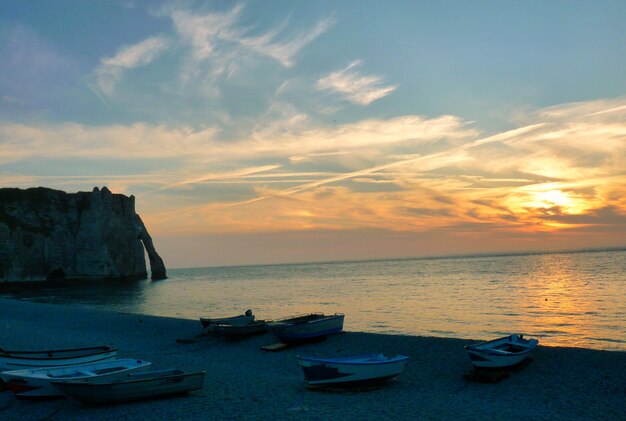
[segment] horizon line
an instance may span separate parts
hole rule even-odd
[[[233,268],[258,267],[267,266],[286,266],[328,264],[360,263],[369,262],[402,261],[415,260],[434,260],[491,257],[524,256],[536,255],[590,253],[611,252],[626,251],[626,245],[623,246],[615,246],[572,249],[546,250],[537,250],[502,252],[467,253],[418,256],[405,256],[378,258],[332,260],[320,261],[281,262],[269,263],[259,263],[226,265],[183,267],[179,267],[165,268],[169,270],[210,269]]]

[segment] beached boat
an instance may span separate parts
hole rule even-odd
[[[14,370],[30,368],[37,368],[50,367],[79,364],[115,359],[117,354],[118,350],[107,346],[97,346],[84,348],[54,350],[36,351],[12,351],[0,349],[0,371]]]
[[[211,329],[215,325],[219,324],[226,325],[239,326],[248,324],[254,322],[255,318],[251,310],[247,310],[244,314],[230,317],[218,318],[199,318],[203,328],[207,328]]]
[[[475,367],[484,368],[498,368],[514,366],[522,362],[534,351],[538,344],[538,339],[526,339],[520,334],[513,334],[508,336],[489,341],[469,345],[465,347],[472,363]]]
[[[269,325],[270,332],[279,340],[283,343],[289,343],[310,341],[322,338],[328,335],[343,331],[344,314],[338,313],[331,315],[325,315],[322,313],[310,313],[312,314],[299,315],[270,322]]]
[[[99,383],[59,382],[51,383],[70,398],[86,405],[96,405],[154,398],[172,395],[182,394],[203,388],[205,372],[187,372],[177,369],[165,369],[167,370],[149,371],[129,374],[122,380]]]
[[[339,387],[358,387],[376,385],[398,376],[404,370],[408,363],[408,356],[398,355],[389,357],[382,354],[370,354],[360,356],[340,358],[318,358],[298,356],[298,362],[303,371],[307,387],[322,387],[326,386]]]
[[[20,399],[37,399],[63,397],[62,393],[56,387],[52,386],[52,382],[64,382],[68,381],[90,383],[97,383],[122,377],[133,371],[149,369],[151,362],[127,358],[92,363],[58,367],[4,371],[0,375],[7,387]]]
[[[215,334],[231,338],[236,338],[249,336],[259,334],[266,332],[268,328],[267,323],[263,320],[259,320],[243,325],[219,324],[214,325],[213,330],[212,330]]]

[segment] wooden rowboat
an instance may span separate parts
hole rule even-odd
[[[237,326],[245,325],[251,323],[255,320],[255,317],[250,310],[247,310],[245,314],[230,317],[218,318],[199,318],[203,328],[210,328],[215,325],[219,324],[223,324]]]
[[[56,387],[52,386],[51,382],[62,382],[71,381],[75,382],[96,383],[118,378],[124,376],[133,371],[148,369],[151,363],[135,359],[128,358],[103,361],[91,363],[57,367],[6,371],[0,373],[0,377],[17,398],[24,399],[40,399],[60,397],[64,396]]]
[[[268,328],[267,323],[263,320],[259,320],[243,325],[219,324],[214,325],[213,330],[212,330],[215,334],[231,338],[236,338],[249,336],[266,332]]]
[[[270,332],[279,340],[283,343],[291,343],[311,341],[319,339],[331,334],[337,333],[343,331],[344,314],[338,313],[331,315],[325,315],[322,313],[311,313],[277,320],[269,323]]]
[[[177,369],[166,369],[168,370],[149,371],[129,374],[125,379],[95,384],[91,383],[67,382],[53,382],[52,384],[63,392],[68,397],[83,404],[92,405],[115,403],[154,398],[187,393],[196,390],[203,389],[205,372],[187,372]]]
[[[538,339],[526,339],[520,334],[514,334],[493,340],[470,345],[465,347],[474,366],[480,368],[498,368],[514,366],[520,363],[530,356],[530,355],[536,348],[538,344]]]
[[[366,354],[368,355],[340,358],[319,358],[298,356],[298,362],[304,373],[306,385],[310,387],[358,387],[376,385],[398,376],[407,367],[409,357],[401,355],[390,357],[380,354]]]
[[[15,370],[19,369],[51,367],[67,365],[81,364],[107,360],[115,359],[117,354],[118,350],[107,346],[98,346],[83,348],[53,350],[35,351],[12,351],[0,349],[0,371]]]

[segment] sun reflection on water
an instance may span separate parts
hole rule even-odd
[[[514,332],[537,336],[544,345],[578,346],[591,348],[626,350],[626,275],[626,251],[505,256],[334,263],[170,270],[168,280],[157,282],[144,281],[114,285],[84,286],[69,290],[23,293],[21,298],[60,303],[69,302],[121,311],[195,319],[201,316],[231,316],[252,309],[259,319],[273,319],[306,312],[345,313],[345,330],[400,334],[485,339]]]

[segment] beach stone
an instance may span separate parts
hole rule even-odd
[[[148,254],[154,279],[162,279],[166,277],[165,267],[153,244],[152,240],[145,226],[135,211],[135,197],[111,193],[107,187],[95,188],[90,192],[67,193],[63,191],[40,187],[28,189],[0,188],[0,282],[59,281],[78,279],[142,279],[147,277],[144,246]]]

